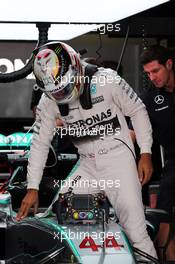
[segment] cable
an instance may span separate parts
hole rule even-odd
[[[96,54],[99,56],[96,58],[96,62],[97,61],[102,57],[99,51],[102,49],[102,41],[100,31],[99,34],[99,46],[96,51]]]
[[[116,71],[118,72],[119,68],[121,64],[124,53],[126,46],[128,38],[130,27],[129,29],[129,25],[128,24],[126,35],[122,49],[118,63]]]
[[[13,187],[11,185],[11,183],[13,179],[16,175],[19,169],[21,169],[21,167],[18,167],[14,173],[15,173],[13,177],[11,177],[4,182],[0,187],[0,193],[4,193],[9,187]],[[24,135],[18,144],[18,148],[19,147],[21,142],[23,141],[26,136],[32,129],[35,125],[36,124],[36,120],[31,127]],[[28,147],[25,147],[24,150],[24,155],[26,154],[25,151],[25,149]]]
[[[133,247],[132,247],[134,252],[140,255],[141,256],[142,256],[147,259],[151,261],[156,264],[160,264],[160,262],[158,261],[159,260],[153,257],[147,253],[137,248]]]
[[[50,146],[50,147],[53,153],[55,160],[53,164],[52,165],[48,165],[44,167],[46,168],[49,168],[54,167],[57,163],[57,156],[55,151],[51,143]],[[27,131],[21,140],[18,144],[18,148],[20,144],[26,136],[33,128],[37,122],[37,120],[35,120],[35,121],[28,131]],[[24,152],[25,150],[25,149],[28,147],[25,147]]]
[[[46,165],[45,168],[50,168],[54,167],[57,163],[58,162],[56,153],[51,143],[50,146],[50,147],[54,155],[55,161],[52,165]]]
[[[20,70],[9,73],[0,73],[0,83],[7,83],[19,80],[24,78],[30,74],[33,70],[32,66],[33,64],[34,57],[32,53],[27,64],[21,69]],[[35,48],[36,48],[41,45],[46,43],[48,38],[48,29],[50,26],[50,24],[48,23],[37,23],[36,25],[39,31],[39,36],[38,41]]]
[[[22,141],[23,141],[26,136],[34,127],[37,122],[35,119],[35,122],[33,124],[29,129],[24,135],[20,141],[19,141],[18,146],[19,148]],[[28,147],[25,147],[24,152],[25,150],[25,149]]]
[[[128,144],[122,140],[117,138],[114,138],[114,139],[119,141],[123,143],[131,152],[133,156],[135,161],[136,161],[136,158],[135,154]]]

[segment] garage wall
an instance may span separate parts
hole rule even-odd
[[[31,98],[32,88],[35,82],[34,78],[35,77],[31,75],[26,78],[12,83],[5,83],[7,84],[0,83],[0,118],[12,118],[33,117],[30,109],[30,102]],[[30,55],[36,44],[37,43],[31,42],[0,42],[0,72],[4,73],[13,71],[23,67]],[[130,84],[137,92],[141,89],[140,84],[139,63],[139,55],[141,51],[143,43],[142,38],[129,38],[127,44],[122,63],[123,72],[123,76]],[[106,35],[101,34],[101,41],[102,47],[99,51],[101,55],[101,60],[111,60],[118,61],[121,53],[123,44],[124,42],[124,38],[110,38]],[[80,50],[85,48],[89,51],[84,55],[84,57],[98,57],[96,52],[99,48],[100,44],[100,39],[98,34],[87,34],[67,42],[68,44],[72,45],[75,49]]]

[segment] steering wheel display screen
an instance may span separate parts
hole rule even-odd
[[[93,203],[92,197],[85,195],[86,196],[81,195],[81,197],[79,196],[74,196],[72,199],[72,208],[73,208],[77,210],[82,210],[93,209],[94,206]]]

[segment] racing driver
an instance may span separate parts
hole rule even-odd
[[[50,42],[38,48],[33,52],[35,57],[33,69],[38,84],[44,92],[37,108],[36,118],[37,122],[35,127],[29,160],[27,177],[28,183],[28,191],[23,200],[17,216],[18,221],[27,216],[30,207],[34,207],[35,213],[38,205],[38,191],[53,134],[55,130],[56,119],[59,120],[60,128],[59,133],[69,133],[75,145],[78,149],[80,157],[79,163],[73,170],[71,174],[60,188],[61,193],[67,192],[70,188],[75,193],[91,193],[98,192],[102,189],[104,190],[119,219],[121,224],[133,245],[139,249],[144,251],[154,257],[156,257],[156,253],[152,242],[146,230],[146,226],[141,193],[141,186],[149,181],[152,173],[151,153],[152,139],[152,128],[144,105],[130,86],[114,70],[101,68],[82,62],[78,53],[71,47],[65,43],[61,42]],[[130,117],[135,131],[138,144],[140,148],[140,158],[137,169],[135,158],[134,147],[129,132],[126,121],[125,116]],[[103,189],[101,184],[100,184],[103,180]]]

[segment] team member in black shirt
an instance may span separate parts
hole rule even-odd
[[[143,66],[144,71],[147,75],[149,80],[151,81],[151,85],[150,89],[144,92],[142,99],[146,106],[152,124],[154,137],[163,148],[165,152],[165,165],[163,169],[161,182],[160,187],[160,195],[159,193],[157,208],[163,209],[167,211],[171,214],[175,213],[175,193],[174,195],[175,189],[175,74],[173,68],[173,56],[172,52],[168,49],[162,46],[157,46],[155,45],[148,48],[142,53],[141,58],[141,62]],[[175,240],[171,240],[167,249],[166,255],[168,260],[175,260]],[[169,225],[162,224],[160,228],[159,236],[159,241],[165,239],[164,235],[167,236]]]

